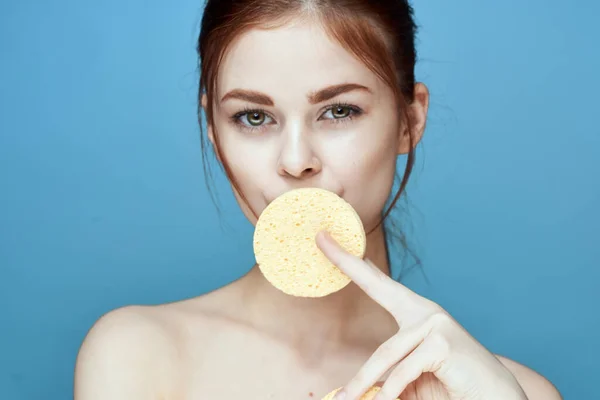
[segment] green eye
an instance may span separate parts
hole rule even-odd
[[[326,112],[322,115],[321,119],[332,120],[332,122],[339,122],[349,120],[356,116],[361,116],[362,110],[355,106],[347,104],[333,104],[327,108]]]
[[[265,119],[265,114],[260,112],[252,112],[247,114],[246,113],[246,118],[249,124],[253,126],[259,126],[263,124],[266,118]]]
[[[345,118],[349,116],[352,111],[350,107],[344,106],[337,106],[332,109],[332,114],[334,118]]]

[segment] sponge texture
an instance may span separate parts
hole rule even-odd
[[[326,258],[324,254],[317,247],[315,238],[318,231],[325,230],[347,251],[360,258],[364,257],[366,249],[366,235],[360,218],[350,204],[336,194],[326,190],[317,188],[303,188],[289,191],[283,194],[270,203],[260,215],[255,228],[253,244],[257,264],[265,277],[272,285],[287,294],[300,297],[322,297],[340,290],[350,282],[349,278]]]

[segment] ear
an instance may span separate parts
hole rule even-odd
[[[213,150],[219,162],[222,162],[216,147],[215,142],[214,132],[212,124],[207,120],[207,136],[212,146],[213,146]],[[208,99],[206,95],[207,94],[202,94],[201,99],[201,105],[205,115],[207,115]]]
[[[414,148],[421,140],[425,130],[429,104],[429,90],[423,83],[416,83],[414,91],[414,101],[409,106],[408,112],[409,120],[402,124],[402,128],[400,133],[398,154],[406,154],[412,150],[411,145],[410,135],[412,132],[412,147]]]
[[[214,135],[212,126],[207,119],[207,132],[208,138],[213,146],[213,148],[215,144],[214,139]],[[208,103],[207,95],[206,94],[202,94],[201,99],[201,106],[206,116],[207,115],[208,115],[207,111]]]

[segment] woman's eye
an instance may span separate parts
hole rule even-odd
[[[260,112],[254,112],[250,113],[247,113],[245,117],[248,123],[253,126],[259,126],[263,124],[266,118],[265,114]]]
[[[237,122],[246,127],[251,128],[256,128],[266,124],[270,122],[270,117],[267,116],[265,112],[259,111],[249,111],[238,114],[234,117],[237,119]]]
[[[232,121],[237,125],[246,130],[255,131],[265,129],[275,121],[264,111],[259,109],[250,110],[245,110],[233,116]],[[330,120],[331,123],[345,122],[351,120],[356,116],[361,116],[362,110],[354,106],[342,104],[337,104],[328,107],[318,120]]]
[[[322,116],[326,119],[344,119],[352,116],[353,114],[358,113],[353,107],[347,106],[343,106],[335,106],[326,111]]]
[[[332,111],[333,116],[336,118],[342,118],[347,117],[350,113],[351,111],[349,107],[335,107]]]

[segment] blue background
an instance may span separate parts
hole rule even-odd
[[[251,228],[239,211],[221,174],[215,180],[223,213],[219,218],[205,188],[195,111],[198,73],[194,48],[202,11],[201,1],[162,1],[2,0],[0,6],[0,398],[4,399],[70,399],[75,357],[86,332],[102,313],[127,304],[153,304],[195,296],[226,284],[247,271],[252,264]],[[408,276],[407,285],[441,304],[490,350],[514,358],[547,376],[568,399],[600,398],[597,382],[600,320],[598,309],[600,197],[600,138],[597,118],[600,60],[598,50],[600,3],[591,1],[528,0],[522,1],[429,0],[416,3],[417,20],[420,25],[418,79],[427,83],[433,93],[430,120],[410,189],[411,242],[423,260],[428,283],[420,272]]]

